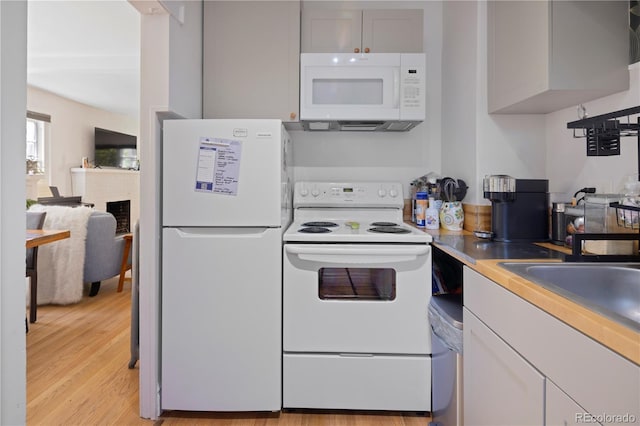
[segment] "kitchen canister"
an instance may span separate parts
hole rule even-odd
[[[425,225],[426,214],[427,206],[427,192],[416,192],[416,204],[415,211],[416,221],[416,225],[420,227],[424,227]]]
[[[441,226],[445,229],[449,230],[456,231],[462,230],[464,219],[464,213],[461,201],[445,201],[442,205],[440,212],[440,220]]]
[[[431,197],[429,200],[429,206],[425,213],[425,227],[428,229],[439,229],[440,225],[439,215],[439,211],[436,206],[435,198]]]

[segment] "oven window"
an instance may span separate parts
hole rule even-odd
[[[365,300],[391,301],[396,299],[396,270],[389,268],[321,268],[318,273],[318,281],[319,285],[318,290],[319,298],[323,300],[332,299]]]

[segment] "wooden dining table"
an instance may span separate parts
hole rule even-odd
[[[26,229],[26,249],[36,248],[42,245],[65,239],[70,237],[70,230],[35,229],[37,230],[30,229]],[[30,309],[29,322],[33,323],[36,322],[37,308],[37,289],[33,285],[31,286]],[[33,266],[37,268],[37,264]]]

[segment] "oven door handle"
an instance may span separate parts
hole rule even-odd
[[[286,244],[285,249],[286,253],[297,255],[301,260],[349,264],[360,263],[358,264],[375,263],[392,263],[413,261],[420,256],[427,255],[430,251],[430,246],[426,244],[422,245],[397,247],[391,246],[362,247],[354,246],[342,246],[338,245],[325,247],[302,245],[294,245]]]

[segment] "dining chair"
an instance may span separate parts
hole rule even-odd
[[[38,247],[26,249],[26,276],[30,278],[30,312],[29,321],[32,323],[36,322],[37,290],[37,259]],[[43,229],[46,213],[47,212],[38,212],[26,211],[26,229]],[[27,332],[28,330],[28,323],[27,325]]]

